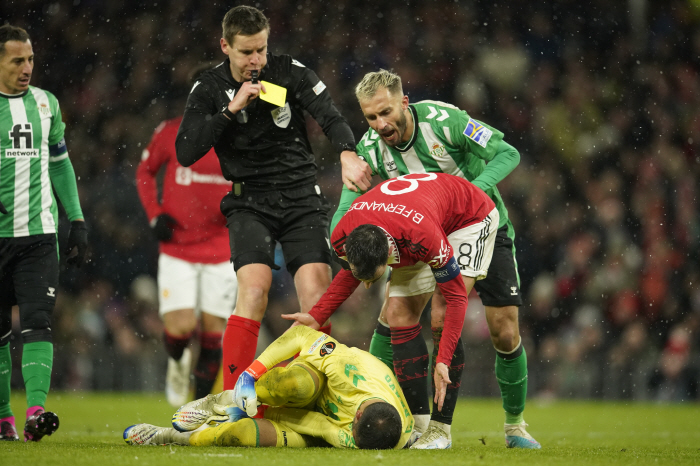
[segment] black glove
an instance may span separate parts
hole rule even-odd
[[[164,213],[157,216],[152,222],[152,228],[156,238],[160,241],[169,241],[172,237],[174,229],[178,222],[171,216]]]
[[[8,212],[4,205],[0,201],[0,213],[4,214],[8,214]]]
[[[76,220],[71,222],[71,227],[69,233],[68,241],[64,253],[66,256],[70,255],[74,248],[77,248],[77,252],[73,257],[68,257],[67,262],[70,265],[75,265],[76,267],[80,267],[84,260],[87,248],[88,230],[85,222]]]

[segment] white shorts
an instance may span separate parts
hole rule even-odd
[[[234,309],[237,295],[237,279],[231,263],[225,262],[214,264],[191,263],[165,254],[160,254],[158,265],[159,312],[161,316],[172,311],[186,309],[194,309],[197,315],[202,312],[227,319],[232,313]]]
[[[473,277],[477,280],[485,279],[492,258],[499,222],[499,215],[498,210],[494,208],[484,220],[478,223],[456,231],[448,235],[448,240],[453,249],[455,258],[461,270],[461,276]],[[419,262],[414,265],[392,269],[389,290],[389,297],[403,297],[414,296],[434,291],[436,284],[431,267],[423,262]]]

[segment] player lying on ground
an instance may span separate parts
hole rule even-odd
[[[175,444],[197,446],[303,447],[330,446],[341,448],[381,449],[404,448],[412,433],[414,422],[396,378],[386,365],[365,351],[345,346],[330,336],[304,326],[295,326],[272,343],[240,376],[234,390],[229,390],[194,401],[183,406],[173,416],[173,429],[145,424],[134,425],[124,430],[123,439],[131,445]],[[275,366],[299,353],[298,357],[285,367]],[[197,429],[207,422],[212,427]]]

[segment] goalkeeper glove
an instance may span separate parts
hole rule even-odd
[[[87,248],[88,231],[84,221],[75,220],[71,222],[71,226],[68,239],[67,245],[63,252],[66,256],[70,255],[74,248],[77,248],[77,254],[71,257],[68,257],[67,262],[70,265],[74,265],[79,268],[83,263]]]
[[[256,360],[239,376],[235,386],[233,395],[235,404],[246,413],[250,417],[257,415],[257,396],[255,390],[255,381],[261,377],[267,370],[263,364]]]
[[[171,216],[169,214],[163,213],[154,218],[151,222],[151,226],[155,236],[158,241],[164,242],[169,241],[172,237],[174,229],[178,222]]]
[[[228,422],[235,422],[245,418],[249,418],[246,412],[242,410],[236,406],[229,406],[224,409],[224,412],[229,416]]]

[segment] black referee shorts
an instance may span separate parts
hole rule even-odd
[[[328,237],[329,221],[329,204],[317,185],[310,185],[295,189],[282,191],[258,191],[247,189],[244,184],[240,189],[240,195],[236,196],[237,188],[224,197],[221,203],[221,211],[227,218],[231,251],[231,258],[235,270],[252,263],[263,263],[274,269],[280,269],[274,262],[274,252],[277,241],[281,245],[288,271],[293,275],[303,265],[310,263],[331,263],[330,245]]]
[[[515,256],[512,226],[509,222],[498,230],[495,242],[493,256],[485,279],[477,281],[474,286],[484,305],[493,307],[522,306],[522,297],[520,287],[520,283]]]

